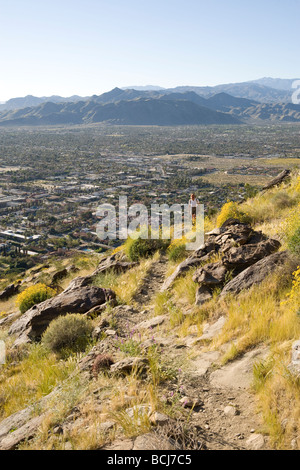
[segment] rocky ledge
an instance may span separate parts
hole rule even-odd
[[[277,240],[268,238],[261,232],[253,230],[251,226],[236,219],[228,219],[221,227],[207,234],[207,242],[180,264],[171,276],[167,278],[162,288],[162,292],[168,290],[176,279],[191,268],[198,267],[193,277],[193,281],[199,285],[196,296],[196,304],[200,305],[212,298],[213,290],[219,288],[222,296],[228,293],[238,293],[261,281],[278,266],[285,264],[290,260],[287,252],[277,252],[282,244]],[[208,263],[214,256],[219,258],[217,262]]]

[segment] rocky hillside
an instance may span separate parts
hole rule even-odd
[[[193,253],[185,251],[184,240],[152,244],[131,240],[104,258],[79,260],[58,269],[41,266],[0,293],[1,308],[0,331],[7,348],[7,360],[0,370],[0,449],[98,449],[119,450],[192,449],[196,450],[277,449],[300,449],[299,347],[300,255],[300,175],[286,172],[259,195],[240,204],[228,202],[217,217],[206,221],[205,244]]]

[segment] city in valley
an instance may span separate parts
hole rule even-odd
[[[28,268],[53,256],[69,257],[79,252],[102,252],[111,247],[119,244],[118,240],[99,240],[96,233],[97,217],[97,207],[102,203],[118,204],[119,196],[128,196],[128,204],[141,203],[150,207],[151,203],[186,204],[192,191],[200,201],[205,205],[205,214],[211,214],[218,209],[228,200],[241,200],[246,196],[253,194],[284,168],[293,168],[299,161],[300,153],[297,124],[271,124],[258,126],[185,126],[181,127],[111,126],[98,125],[65,127],[7,128],[0,130],[0,247],[1,251],[0,268],[2,277],[24,272]]]

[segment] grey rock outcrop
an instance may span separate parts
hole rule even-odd
[[[223,289],[220,295],[223,296],[230,293],[238,294],[245,289],[249,289],[252,285],[260,283],[271,273],[276,269],[281,266],[285,265],[289,260],[289,256],[287,252],[278,252],[268,256],[262,259],[242,272],[229,282]],[[295,268],[291,268],[291,271]]]
[[[104,289],[99,287],[91,286],[89,278],[80,277],[73,280],[67,289],[60,294],[39,304],[34,306],[25,313],[10,327],[9,334],[18,336],[18,338],[22,336],[25,340],[26,336],[31,339],[39,339],[52,320],[60,316],[72,313],[84,314],[96,306],[101,305],[110,300],[115,298],[115,293],[109,289]]]
[[[20,316],[20,314],[19,312],[15,312],[13,313],[8,315],[3,318],[0,319],[0,327],[4,326],[8,326],[9,325],[14,321]]]
[[[14,450],[20,443],[26,439],[32,438],[36,433],[38,428],[42,423],[45,417],[44,415],[40,415],[32,418],[28,421],[22,426],[18,429],[9,434],[2,439],[0,443],[0,450]]]
[[[263,186],[263,190],[267,190],[272,188],[280,184],[290,176],[291,172],[291,171],[287,169],[285,170],[284,170],[267,184],[264,188]]]
[[[213,263],[205,265],[196,271],[193,277],[193,281],[203,286],[216,287],[222,285],[225,281],[227,270],[225,266],[220,262],[216,262],[218,263]]]
[[[148,361],[146,358],[136,357],[130,357],[125,359],[124,359],[114,364],[110,367],[111,372],[116,373],[124,374],[129,373],[133,370],[142,371],[146,370],[148,365]]]
[[[289,369],[293,374],[300,375],[300,340],[296,341],[295,341],[292,346],[292,360],[289,366]]]
[[[0,292],[0,300],[6,300],[13,296],[14,295],[16,295],[19,291],[20,284],[18,283],[16,284],[11,284],[9,285]]]
[[[242,264],[242,249],[245,245],[262,243],[268,239],[260,232],[256,232],[248,225],[239,221],[239,220],[231,218],[224,223],[221,228],[216,229],[206,234],[207,236],[206,243],[201,246],[191,254],[188,258],[178,265],[174,272],[165,281],[161,290],[163,292],[169,289],[178,277],[182,275],[192,268],[195,267],[204,266],[199,270],[204,276],[204,272],[201,269],[207,270],[207,267],[203,265],[210,260],[212,255],[218,253],[222,256],[226,254],[229,256],[230,251],[241,247],[241,252],[237,258],[240,264]],[[220,285],[224,282],[225,278],[218,284]],[[207,285],[209,284],[203,283],[198,282],[202,285]],[[218,268],[221,272],[225,268]],[[247,263],[244,267],[244,270],[247,266]],[[267,252],[266,246],[264,251]],[[207,282],[208,280],[208,276],[206,276]],[[217,281],[214,285],[218,285]],[[211,287],[213,283],[213,278],[212,280]],[[200,297],[201,291],[199,294],[199,299]]]
[[[130,262],[122,259],[122,258],[119,253],[116,253],[116,254],[106,257],[102,259],[94,272],[93,271],[92,277],[94,277],[100,274],[104,274],[106,272],[110,270],[114,270],[117,273],[122,273],[136,266],[139,263],[134,262]]]
[[[201,286],[197,289],[196,294],[196,305],[201,305],[212,298],[212,294],[211,289],[205,286]]]
[[[77,272],[79,270],[75,265],[71,265],[53,274],[51,282],[52,285],[58,284],[57,283],[69,275],[69,274]]]
[[[258,261],[268,256],[278,250],[281,244],[276,240],[270,239],[268,240],[259,242],[258,244],[253,244],[243,245],[238,247],[234,247],[230,248],[224,256],[222,260],[223,265],[229,270],[240,271],[245,269],[250,266],[254,264]]]

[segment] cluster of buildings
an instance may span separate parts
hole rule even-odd
[[[192,170],[188,160],[163,156],[126,157],[126,156],[102,157],[101,170],[91,171],[90,166],[85,170],[74,170],[18,184],[8,182],[2,170],[0,178],[0,253],[5,255],[16,251],[43,257],[55,253],[65,253],[70,250],[74,251],[91,250],[101,251],[113,245],[113,241],[99,240],[96,233],[97,219],[97,209],[100,204],[109,203],[118,206],[120,196],[127,196],[129,205],[136,203],[142,203],[149,206],[153,204],[187,204],[191,192],[196,192],[198,197],[206,203],[208,194],[210,202],[223,203],[225,197],[223,193],[207,184],[199,184],[199,175],[206,171],[214,171],[214,167],[206,170],[193,163]]]

